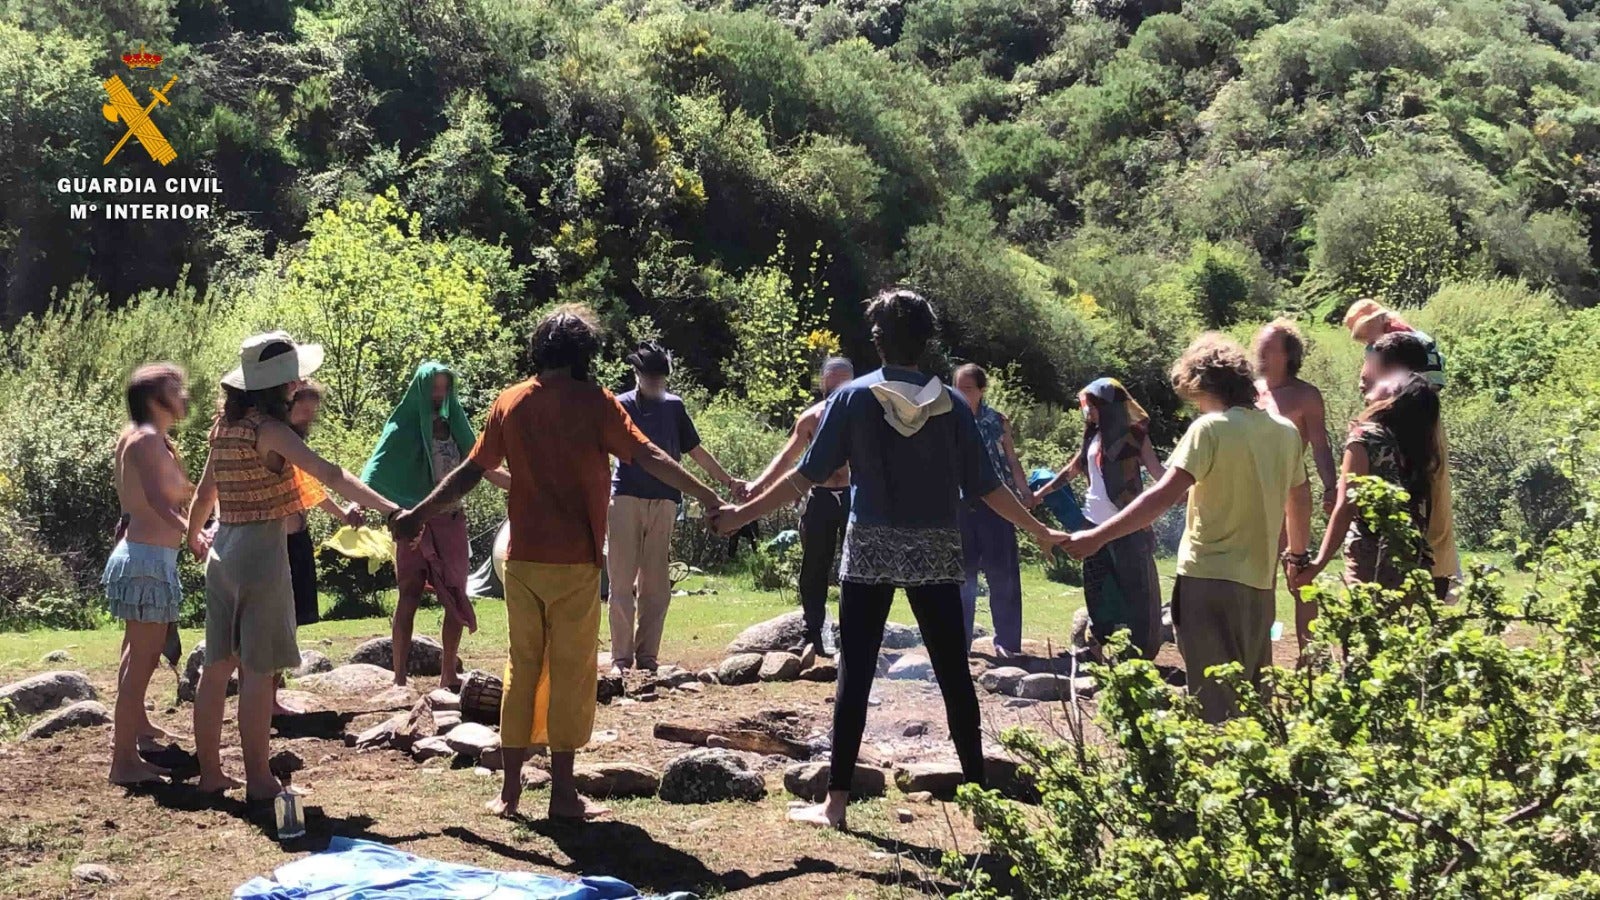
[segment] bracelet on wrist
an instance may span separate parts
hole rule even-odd
[[[1309,551],[1297,553],[1286,551],[1281,556],[1282,561],[1298,568],[1308,568],[1313,560]]]

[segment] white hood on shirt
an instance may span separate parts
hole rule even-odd
[[[901,381],[882,381],[871,385],[872,392],[884,409],[886,421],[900,434],[908,437],[914,435],[930,418],[950,412],[953,406],[950,395],[938,378],[932,378],[925,386]]]

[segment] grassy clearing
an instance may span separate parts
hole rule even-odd
[[[665,638],[665,650],[669,657],[700,661],[714,656],[745,627],[796,608],[784,594],[752,589],[746,576],[741,574],[695,576],[679,586],[685,590],[715,592],[674,598]],[[70,667],[90,672],[114,671],[118,661],[121,631],[114,623],[92,631],[42,630],[6,635],[0,655],[0,677],[11,678],[50,668]],[[1068,640],[1073,613],[1083,604],[1082,588],[1048,582],[1037,565],[1023,570],[1024,636],[1060,645]],[[362,641],[390,633],[387,618],[376,617],[322,622],[300,629],[302,647],[320,649],[337,662]],[[464,638],[462,652],[466,664],[494,668],[504,662],[505,606],[495,599],[478,601],[479,631]],[[443,614],[438,607],[419,611],[417,634],[437,634]],[[1279,592],[1277,614],[1287,634],[1293,631],[1293,610],[1288,594]],[[893,621],[914,624],[915,620],[902,594],[889,615]],[[1525,588],[1531,579],[1523,573],[1507,572],[1507,586],[1512,595]],[[1169,590],[1176,561],[1170,558],[1158,560],[1164,591]],[[44,655],[62,648],[71,654],[71,662],[54,666],[41,662]],[[1491,554],[1469,554],[1469,562],[1483,562],[1507,567],[1505,558]],[[186,649],[203,638],[202,629],[184,629],[183,638]],[[979,623],[989,623],[986,598],[979,598]],[[601,649],[608,649],[608,623],[601,623]],[[393,606],[392,595],[384,600],[387,609]]]

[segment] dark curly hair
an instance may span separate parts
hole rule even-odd
[[[1381,364],[1387,369],[1401,368],[1413,372],[1422,372],[1428,369],[1428,346],[1412,332],[1393,332],[1382,336],[1372,346],[1369,352],[1375,354]]]
[[[1178,394],[1191,401],[1201,395],[1211,396],[1227,407],[1254,407],[1257,395],[1251,365],[1242,347],[1230,338],[1217,332],[1208,332],[1195,339],[1171,368],[1171,381]]]
[[[531,358],[536,368],[542,371],[569,367],[574,378],[580,380],[589,380],[593,360],[601,348],[601,333],[594,314],[589,308],[580,304],[566,304],[555,308],[536,326],[530,341]]]
[[[882,291],[866,303],[865,319],[870,327],[873,342],[885,365],[916,365],[926,352],[937,331],[937,319],[932,304],[919,294],[911,290],[902,288],[892,288]]]

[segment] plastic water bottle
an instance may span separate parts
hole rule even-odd
[[[305,835],[305,823],[299,795],[294,793],[286,787],[275,799],[274,806],[278,840],[283,841],[295,839]]]
[[[1270,640],[1274,642],[1281,641],[1283,634],[1283,627],[1282,623],[1275,620],[1270,629]]]

